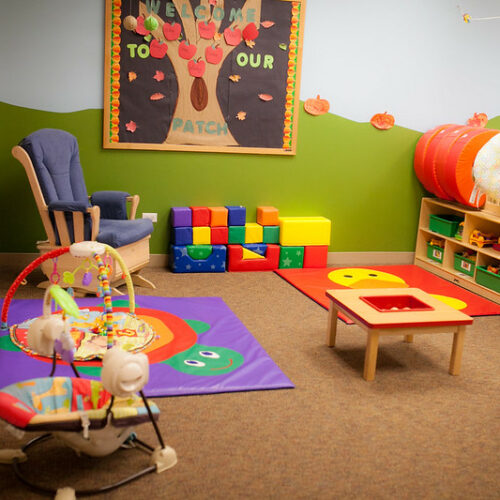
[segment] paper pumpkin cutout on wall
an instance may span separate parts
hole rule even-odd
[[[378,113],[372,116],[370,123],[376,128],[380,130],[386,130],[390,129],[394,126],[395,122],[394,116],[385,112],[383,113]]]
[[[330,108],[329,101],[321,98],[319,93],[316,98],[310,98],[305,101],[304,106],[305,111],[310,114],[316,116],[324,114],[328,112]]]

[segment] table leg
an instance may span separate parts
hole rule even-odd
[[[335,346],[337,326],[338,310],[335,306],[333,302],[330,303],[328,318],[327,338],[326,340],[328,346],[333,347]]]
[[[450,362],[449,373],[453,375],[459,375],[460,371],[463,348],[466,328],[467,327],[463,325],[458,327],[457,331],[454,334],[452,350]]]
[[[364,371],[363,376],[365,380],[370,381],[374,380],[375,376],[376,364],[377,360],[379,337],[379,332],[375,331],[369,330],[367,334],[367,344],[365,354]]]

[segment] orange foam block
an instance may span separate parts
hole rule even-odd
[[[279,211],[277,208],[270,206],[257,206],[257,223],[263,226],[279,226]]]
[[[225,207],[208,207],[210,214],[210,227],[220,227],[228,225],[228,209]]]

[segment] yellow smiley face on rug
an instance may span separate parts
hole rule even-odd
[[[335,283],[353,289],[395,288],[407,288],[410,286],[401,278],[392,274],[376,270],[364,268],[343,268],[332,271],[328,274],[328,278]],[[461,310],[466,308],[467,304],[462,300],[447,296],[435,294],[430,294],[434,297],[440,300],[454,309]]]
[[[335,283],[350,288],[356,289],[379,288],[409,288],[405,281],[401,278],[392,274],[367,268],[343,268],[332,271],[328,274],[328,278]]]

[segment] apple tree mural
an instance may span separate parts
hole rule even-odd
[[[295,154],[295,149],[301,44],[300,14],[305,7],[305,1],[261,0],[107,0],[106,25],[106,59],[104,125],[104,146],[112,148],[165,149]]]

